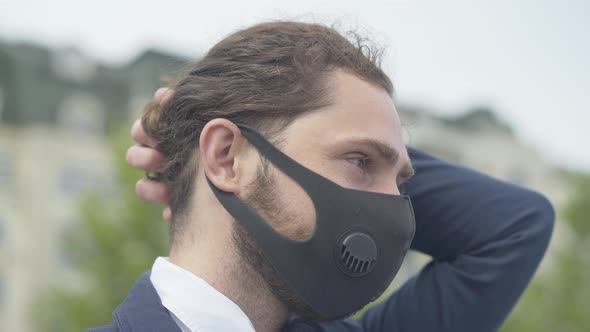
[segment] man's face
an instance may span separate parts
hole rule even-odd
[[[332,81],[333,104],[323,109],[308,113],[298,118],[284,130],[279,147],[286,154],[304,166],[346,188],[390,194],[399,194],[399,186],[413,174],[407,151],[403,142],[400,120],[390,96],[382,88],[364,81],[350,74],[339,71],[333,74]],[[312,236],[315,225],[315,213],[313,204],[302,188],[285,174],[268,162],[258,163],[254,178],[247,187],[244,200],[251,206],[280,233],[293,239],[303,240]],[[309,319],[319,319],[315,312],[301,301],[274,270],[268,261],[258,250],[253,240],[239,223],[234,223],[233,239],[238,251],[246,263],[259,272],[273,293],[294,312]]]

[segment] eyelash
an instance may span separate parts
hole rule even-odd
[[[348,160],[364,172],[366,171],[369,165],[369,158],[363,157],[361,158],[351,158]],[[360,166],[354,162],[357,161],[361,161],[363,164],[363,166]]]
[[[353,164],[365,175],[371,163],[371,159],[363,155],[361,155],[350,158],[348,158],[347,161]],[[408,183],[406,181],[397,186],[399,187],[398,188],[400,195],[407,195],[407,185]],[[365,165],[361,167],[356,164],[355,161],[362,161]]]

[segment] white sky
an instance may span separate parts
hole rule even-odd
[[[55,0],[51,1],[0,0],[0,39],[32,41],[51,46],[76,46],[85,53],[104,62],[119,63],[127,61],[146,47],[156,47],[189,56],[197,56],[226,34],[254,23],[269,19],[302,19],[324,23],[341,22],[342,27],[358,27],[368,30],[377,42],[388,47],[385,67],[394,80],[399,101],[429,107],[441,113],[458,113],[472,106],[489,105],[517,129],[518,135],[548,158],[566,167],[590,170],[590,1],[580,0],[446,0],[354,1],[350,0],[316,1],[311,0],[187,1],[173,0],[161,1],[109,0],[95,1]]]

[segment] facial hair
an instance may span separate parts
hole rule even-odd
[[[260,250],[255,241],[240,222],[235,221],[232,231],[232,239],[238,254],[244,263],[248,265],[254,273],[258,274],[275,297],[287,306],[289,310],[305,319],[318,321],[325,320],[319,313],[312,308],[291,288],[283,277],[275,270],[270,261]],[[284,222],[296,222],[296,217],[283,210],[280,197],[276,192],[277,188],[268,162],[263,159],[261,164],[257,169],[254,180],[248,186],[249,190],[243,199],[246,203],[272,224],[277,220]]]

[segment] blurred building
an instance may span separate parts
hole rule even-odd
[[[438,116],[429,111],[414,107],[401,105],[399,111],[405,131],[404,135],[407,143],[442,159],[470,167],[497,178],[538,191],[546,195],[558,211],[568,202],[571,191],[567,173],[544,159],[540,152],[534,149],[516,136],[511,127],[496,116],[491,110],[484,107],[473,109],[461,115],[453,117]],[[558,251],[569,243],[569,239],[572,235],[566,223],[558,220],[548,252],[539,269],[538,276],[542,277],[545,270],[550,269],[555,261]],[[415,267],[420,267],[427,259],[417,254],[417,259],[409,262]]]
[[[55,50],[24,44],[9,44],[0,42],[0,331],[31,331],[29,307],[43,290],[52,285],[80,286],[83,282],[76,275],[64,246],[64,240],[69,232],[75,231],[79,221],[79,200],[83,193],[90,190],[105,194],[113,192],[113,165],[114,157],[106,133],[118,125],[128,126],[130,119],[137,117],[144,104],[152,99],[153,92],[160,87],[163,73],[174,73],[183,66],[184,59],[154,50],[147,51],[125,66],[116,67],[99,64],[73,49]],[[539,190],[558,204],[566,200],[567,186],[560,170],[543,159],[538,152],[521,142],[507,125],[498,120],[491,111],[483,109],[474,110],[456,118],[437,117],[428,112],[408,107],[400,107],[409,143],[444,159],[468,165],[497,177]],[[413,255],[405,264],[400,281],[414,273],[426,259]]]
[[[534,149],[519,139],[514,133],[511,127],[498,118],[492,111],[486,108],[475,108],[457,117],[442,117],[434,115],[430,112],[414,108],[401,106],[400,112],[407,142],[445,160],[468,166],[498,178],[542,192],[548,195],[553,202],[562,203],[567,199],[568,187],[564,178],[564,172],[543,158],[540,152]]]
[[[94,190],[106,194],[112,189],[112,160],[110,145],[101,136],[71,131],[67,128],[49,128],[45,127],[13,128],[2,126],[0,130],[0,163],[2,170],[0,193],[0,226],[2,233],[0,242],[0,331],[29,331],[30,314],[29,309],[36,295],[42,294],[48,286],[81,286],[81,281],[77,277],[71,264],[70,253],[66,250],[65,241],[68,232],[74,232],[78,223],[79,198],[87,191]]]
[[[27,44],[8,44],[0,42],[0,331],[32,331],[30,310],[37,296],[50,286],[80,287],[83,283],[71,264],[71,254],[66,250],[65,241],[69,233],[76,231],[79,220],[80,199],[88,190],[107,195],[113,192],[113,150],[106,135],[109,130],[119,125],[128,126],[130,116],[136,117],[143,104],[150,100],[155,89],[161,85],[160,76],[165,71],[170,72],[172,67],[179,68],[184,61],[178,57],[155,51],[148,51],[126,66],[117,68],[104,66],[84,56],[74,49],[52,50]]]

